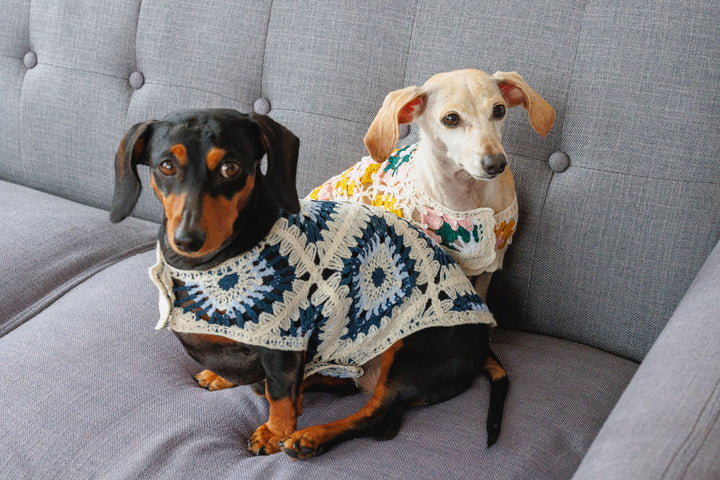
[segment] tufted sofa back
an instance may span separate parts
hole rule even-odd
[[[501,326],[566,337],[638,360],[644,356],[720,234],[720,22],[720,3],[669,0],[646,3],[617,0],[390,1],[212,0],[197,2],[170,0],[4,0],[0,34],[0,178],[106,209],[112,196],[112,160],[122,134],[131,124],[181,108],[224,107],[267,113],[293,130],[302,139],[298,181],[301,195],[366,154],[361,139],[387,92],[422,82],[434,73],[468,67],[486,70],[517,70],[557,111],[556,125],[548,137],[540,138],[531,130],[524,112],[516,109],[509,114],[504,136],[519,194],[522,220],[503,272],[495,275],[489,298]],[[157,203],[146,188],[135,212],[141,218],[160,220]],[[417,139],[414,128],[403,144]]]

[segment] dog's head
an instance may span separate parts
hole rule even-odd
[[[399,125],[415,122],[421,129],[421,141],[426,138],[432,148],[435,157],[449,159],[475,179],[491,179],[503,172],[508,162],[501,141],[501,135],[507,108],[522,105],[528,112],[530,124],[537,133],[544,136],[552,129],[555,115],[553,108],[515,72],[498,72],[491,76],[475,68],[437,74],[430,78],[422,87],[412,86],[389,93],[371,125],[365,138],[365,143],[372,158],[378,162],[385,161],[392,152],[399,138]]]
[[[244,115],[232,109],[185,111],[174,113],[159,121],[147,121],[132,126],[122,140],[115,159],[115,188],[110,215],[112,222],[119,222],[131,213],[137,201],[142,186],[136,168],[139,163],[149,166],[151,174],[150,184],[164,208],[165,243],[176,253],[186,258],[204,258],[224,248],[255,221],[252,210],[262,209],[263,215],[281,208],[293,213],[300,211],[295,180],[299,141],[291,132],[268,117],[256,114]],[[260,167],[261,159],[267,154],[267,172],[263,173]]]

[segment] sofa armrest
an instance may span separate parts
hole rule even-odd
[[[720,457],[718,450],[720,439],[720,244],[718,243],[699,272],[658,339],[651,349],[600,431],[573,478],[578,479],[681,479],[720,478]]]

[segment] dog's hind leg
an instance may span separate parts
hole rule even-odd
[[[402,382],[396,382],[389,374],[396,354],[402,347],[402,340],[397,342],[382,355],[380,377],[371,398],[364,407],[354,414],[344,419],[329,423],[306,428],[295,432],[280,442],[282,450],[291,457],[297,459],[302,459],[321,454],[333,446],[347,439],[365,436],[373,436],[385,439],[393,438],[397,432],[404,412],[410,402],[406,400],[400,387]]]

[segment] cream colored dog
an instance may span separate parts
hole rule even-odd
[[[352,200],[383,207],[413,222],[446,248],[452,257],[459,261],[468,276],[475,277],[475,289],[485,299],[492,272],[501,267],[505,252],[517,225],[517,204],[513,176],[507,165],[507,158],[501,141],[506,109],[521,105],[527,110],[530,124],[537,133],[544,137],[552,127],[555,115],[553,108],[515,72],[498,72],[492,75],[472,68],[433,75],[422,87],[411,86],[389,93],[365,136],[365,143],[370,155],[348,170],[334,177],[311,193],[308,197],[323,200]],[[417,123],[421,139],[415,145],[395,150],[399,137],[399,124]]]

